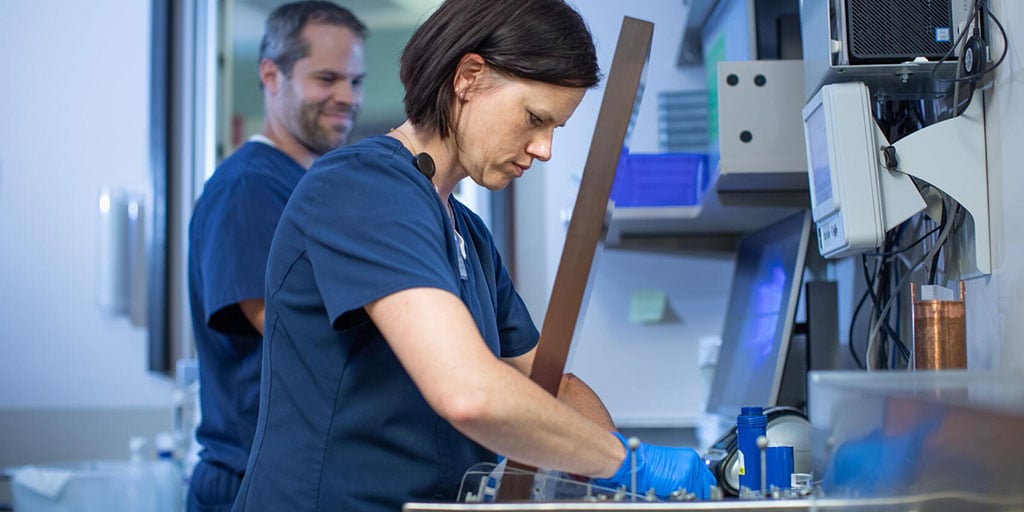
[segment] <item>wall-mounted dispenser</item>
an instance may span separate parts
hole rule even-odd
[[[145,325],[146,311],[146,273],[144,215],[144,195],[127,187],[105,187],[98,193],[98,243],[96,293],[97,302],[101,310],[110,316],[127,316],[135,326]]]

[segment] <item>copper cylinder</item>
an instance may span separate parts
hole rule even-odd
[[[912,285],[911,294],[913,306],[914,346],[914,368],[919,370],[963,369],[967,367],[966,345],[965,296],[964,282],[960,281],[960,300],[947,301],[939,300],[925,300],[918,302]]]

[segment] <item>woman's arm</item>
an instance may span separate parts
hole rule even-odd
[[[609,477],[619,468],[626,455],[623,445],[609,431],[550,395],[514,367],[495,357],[486,347],[471,316],[459,298],[447,291],[431,288],[415,288],[401,291],[367,305],[365,309],[382,333],[403,366],[433,409],[465,435],[493,451],[527,464],[596,477]]]

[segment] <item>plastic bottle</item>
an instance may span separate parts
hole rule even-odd
[[[737,437],[739,468],[739,480],[741,491],[743,487],[755,492],[761,492],[762,483],[761,472],[761,452],[757,443],[758,437],[766,436],[767,418],[763,413],[763,407],[741,407],[741,413],[737,418]]]
[[[125,512],[153,512],[155,503],[151,476],[148,470],[146,459],[146,454],[148,443],[144,436],[135,436],[129,439],[129,460],[126,470],[124,486],[124,501],[120,505]]]
[[[192,414],[191,405],[185,390],[180,388],[172,391],[171,399],[172,405],[172,438],[173,445],[172,450],[175,458],[180,459],[185,451],[187,450],[188,436],[191,432],[188,430],[187,426]]]
[[[200,422],[199,397],[198,366],[196,359],[179,359],[176,364],[176,388],[172,393],[172,432],[175,443],[175,457],[181,465],[184,479],[188,480],[195,465],[199,461],[198,453],[201,447],[195,441],[195,432]]]
[[[175,455],[176,442],[174,434],[167,432],[161,432],[155,435],[155,444],[158,458],[153,462],[151,468],[156,506],[156,510],[163,512],[182,512],[185,489],[184,478],[181,463]]]

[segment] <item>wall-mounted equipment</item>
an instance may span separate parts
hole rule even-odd
[[[99,227],[97,280],[96,291],[97,304],[104,313],[113,316],[128,316],[135,326],[146,326],[146,264],[144,195],[126,188],[104,187],[98,195],[98,217]]]
[[[723,61],[718,63],[718,145],[719,153],[717,177],[712,180],[722,205],[781,206],[807,207],[807,163],[802,151],[804,142],[800,112],[805,100],[802,93],[803,63],[799,60],[757,60],[753,61]]]
[[[818,0],[801,2],[801,28],[805,69],[806,97],[810,98],[822,84],[852,80],[865,81],[875,89],[874,80],[918,88],[922,91],[934,86],[930,72],[937,63],[944,62],[943,66],[954,67],[958,59],[952,50],[972,15],[973,0]]]
[[[857,82],[824,85],[803,110],[812,212],[816,224],[819,250],[826,258],[848,256],[879,247],[886,232],[926,208],[926,200],[918,188],[928,184],[960,204],[970,214],[959,235],[968,247],[975,248],[962,255],[958,270],[962,277],[991,273],[987,168],[983,110],[980,90],[962,114],[924,127],[890,144],[872,116],[872,100],[867,84]]]

